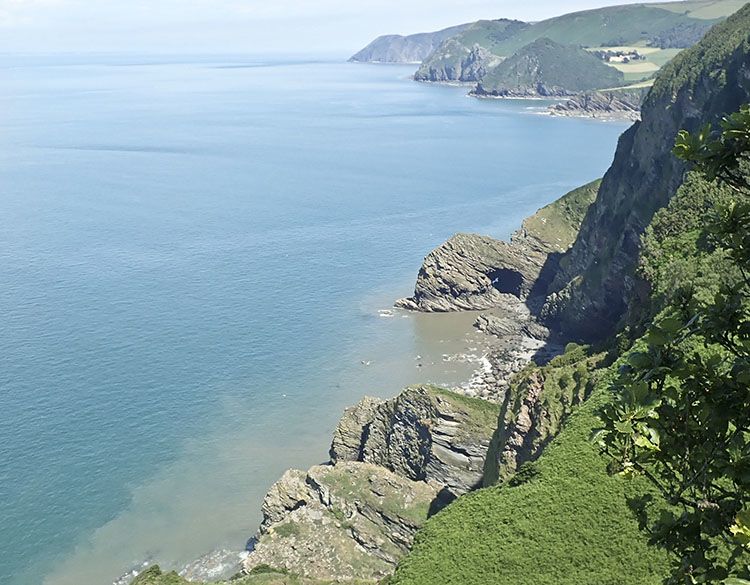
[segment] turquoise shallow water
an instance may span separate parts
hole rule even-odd
[[[440,361],[442,353],[465,349],[462,317],[380,317],[378,311],[409,291],[423,255],[456,231],[474,230],[505,238],[523,217],[569,189],[603,174],[625,125],[533,115],[530,102],[482,102],[464,97],[464,90],[415,84],[408,80],[411,67],[360,66],[325,62],[279,62],[236,57],[179,59],[98,57],[55,59],[0,59],[0,475],[0,584],[103,585],[146,557],[174,566],[218,546],[240,547],[256,526],[261,495],[286,466],[308,466],[325,459],[330,434],[342,408],[365,394],[392,395],[403,385],[428,380],[453,384],[468,375],[468,367]],[[433,367],[415,368],[415,356],[422,355]]]

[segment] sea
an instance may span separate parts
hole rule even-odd
[[[216,548],[242,549],[257,528],[263,494],[287,467],[305,468],[326,461],[331,434],[342,410],[367,395],[391,397],[406,385],[429,382],[452,386],[467,381],[483,353],[471,332],[472,315],[415,315],[391,309],[394,299],[410,294],[424,255],[456,232],[470,231],[507,239],[523,218],[568,191],[604,174],[626,123],[545,116],[546,101],[472,100],[464,88],[414,83],[410,78],[415,66],[358,65],[335,59],[233,55],[171,56],[110,55],[0,55],[0,552],[0,583],[7,585],[106,585],[146,561],[172,569]]]

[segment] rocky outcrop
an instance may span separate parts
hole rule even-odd
[[[414,295],[410,298],[397,300],[396,307],[431,312],[443,312],[461,310],[478,310],[487,309],[513,300],[508,297],[523,298],[528,296],[539,276],[546,257],[524,242],[510,243],[475,234],[457,234],[427,256],[418,274]]]
[[[500,19],[478,21],[462,32],[444,41],[429,55],[424,60],[413,78],[418,81],[433,82],[477,82],[485,76],[487,72],[501,62],[502,58],[491,50],[498,43],[510,38],[531,25],[515,20]]]
[[[590,117],[604,119],[621,119],[638,120],[640,116],[640,110],[641,104],[647,90],[595,92],[588,92],[574,97],[566,101],[549,106],[549,110],[552,115],[576,117]]]
[[[481,483],[484,461],[497,420],[499,406],[429,386],[420,386],[407,389],[395,398],[383,401],[367,398],[345,412],[336,430],[330,452],[332,462],[361,461],[382,466],[401,476],[417,481],[424,481],[440,487],[448,497],[455,497],[471,490]]]
[[[442,82],[477,82],[483,78],[487,71],[499,63],[501,59],[485,48],[477,44],[467,47],[457,39],[448,39],[431,56],[429,60],[425,61],[414,75],[415,81]]]
[[[599,187],[599,182],[595,181],[567,194],[525,220],[521,229],[514,233],[509,242],[473,234],[457,234],[426,257],[418,274],[413,296],[396,301],[396,306],[404,309],[431,312],[442,312],[466,310],[480,310],[503,307],[506,312],[515,313],[514,319],[526,319],[528,312],[518,300],[525,301],[544,292],[550,277],[556,269],[559,258],[572,245],[581,222]]]
[[[750,99],[750,5],[746,5],[735,16],[713,28],[696,46],[681,53],[661,71],[642,107],[642,121],[635,123],[620,139],[613,164],[605,175],[595,203],[591,206],[575,243],[549,286],[548,297],[542,314],[548,323],[572,337],[591,340],[610,335],[618,326],[637,290],[635,274],[642,234],[656,211],[667,204],[682,183],[686,166],[671,153],[678,130],[696,131],[707,123],[716,123],[724,113],[735,111]]]
[[[606,360],[605,355],[592,353],[587,347],[571,345],[544,366],[527,368],[513,379],[506,391],[497,428],[492,440],[485,466],[484,485],[488,486],[510,478],[525,463],[533,461],[541,455],[543,449],[559,432],[574,408],[588,398],[593,389],[592,375]]]
[[[263,522],[253,547],[243,564],[246,573],[260,565],[266,565],[311,578],[324,579],[380,579],[391,573],[399,559],[410,549],[415,533],[427,518],[430,507],[437,495],[437,490],[426,482],[412,481],[376,465],[358,462],[342,462],[336,465],[316,466],[305,472],[293,470],[288,472],[271,488],[263,503]]]
[[[420,63],[429,55],[443,42],[469,28],[472,24],[464,24],[447,28],[439,31],[405,36],[399,35],[387,35],[379,37],[349,59],[350,62],[371,63]]]

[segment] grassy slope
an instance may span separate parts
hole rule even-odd
[[[709,20],[719,18],[726,17],[740,9],[747,3],[747,0],[689,0],[681,2],[669,2],[657,4],[653,4],[654,7],[681,13],[686,13],[692,18]]]
[[[550,444],[537,462],[527,466],[509,483],[477,491],[461,498],[428,521],[418,535],[414,550],[400,565],[391,583],[395,585],[485,585],[489,583],[515,585],[655,585],[662,581],[668,562],[662,553],[649,547],[626,503],[626,498],[642,495],[647,487],[639,481],[630,482],[606,475],[605,462],[587,438],[596,422],[592,412],[606,396],[602,383],[594,396],[570,418],[563,432]]]
[[[523,46],[541,37],[547,37],[560,43],[594,47],[612,45],[631,45],[643,43],[657,34],[680,24],[693,21],[691,16],[679,11],[676,6],[669,10],[649,5],[638,4],[603,8],[573,13],[549,19],[536,24],[495,47],[495,51],[501,55],[508,56]],[[725,17],[732,13],[733,4],[722,10],[721,5],[715,8],[720,17]]]
[[[552,203],[542,208],[523,222],[523,228],[528,235],[541,241],[549,243],[552,249],[559,251],[565,251],[573,244],[586,212],[595,199],[601,182],[601,178],[588,184],[571,191]]]
[[[569,92],[579,92],[622,85],[624,80],[623,75],[588,52],[578,47],[563,45],[546,38],[541,38],[524,47],[489,72],[482,81],[481,86],[487,91],[515,90],[519,88],[534,87],[541,83],[548,88],[560,88]]]

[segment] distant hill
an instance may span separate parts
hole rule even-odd
[[[443,82],[448,81],[477,82],[490,69],[501,60],[493,50],[496,45],[505,41],[531,26],[521,21],[501,19],[490,21],[485,20],[474,23],[456,35],[446,40],[436,48],[422,64],[414,76],[417,81]]]
[[[473,24],[469,23],[455,26],[434,32],[422,33],[405,36],[399,35],[387,35],[379,37],[349,59],[350,62],[371,63],[420,63],[444,41],[459,34]]]
[[[486,74],[472,94],[479,96],[497,96],[502,97],[567,96],[593,90],[615,87],[623,84],[624,74],[601,60],[589,52],[579,47],[561,44],[547,38],[540,38],[522,48]]]
[[[639,4],[608,7],[567,14],[537,23],[502,43],[495,46],[491,49],[501,56],[509,56],[522,47],[539,38],[546,37],[559,43],[592,47],[631,46],[648,46],[659,36],[675,28],[693,25],[710,25],[735,11],[738,3],[734,0],[718,0],[714,2],[697,2],[675,3],[671,9],[664,8],[665,5]],[[705,19],[692,16],[688,6],[714,4],[713,18]],[[685,10],[676,9],[681,5],[685,6]]]
[[[695,44],[711,26],[732,14],[745,4],[745,0],[687,0],[680,2],[668,2],[607,7],[562,15],[532,24],[509,20],[485,20],[423,35],[381,37],[353,57],[353,61],[401,62],[412,61],[422,63],[414,78],[420,81],[451,81],[474,82],[480,79],[503,59],[540,38],[547,38],[564,45],[576,45],[591,49],[615,47],[640,50],[643,61],[616,65],[625,75],[626,82],[634,82],[649,78],[681,50]]]

